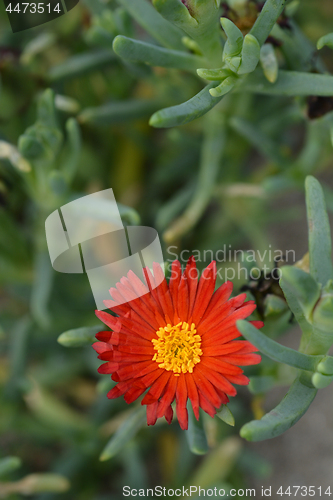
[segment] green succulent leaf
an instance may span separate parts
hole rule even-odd
[[[278,77],[275,83],[268,82],[263,72],[258,68],[254,73],[250,74],[244,81],[240,81],[238,88],[239,91],[248,91],[261,94],[274,95],[297,96],[305,95],[326,96],[333,96],[333,76],[328,74],[320,74],[292,71],[280,70]]]
[[[153,0],[153,4],[157,11],[166,19],[171,23],[182,29],[186,32],[190,29],[198,27],[198,21],[192,17],[189,11],[185,5],[179,0]]]
[[[333,343],[333,327],[332,329],[333,321],[333,295],[329,294],[323,293],[321,298],[314,310],[313,317],[313,323],[315,327],[329,334],[331,334],[332,338],[332,345]]]
[[[64,62],[52,67],[48,75],[51,82],[55,82],[62,81],[78,77],[91,72],[100,70],[100,69],[112,64],[116,61],[115,55],[111,50],[101,49],[76,55],[69,58]]]
[[[224,47],[223,56],[223,60],[229,59],[233,57],[241,54],[243,42],[243,35],[239,28],[230,20],[227,18],[221,18],[221,25],[227,37],[227,40]]]
[[[159,107],[158,103],[148,99],[128,99],[130,100],[108,102],[100,106],[85,108],[78,116],[79,123],[90,124],[102,126],[126,122],[132,120],[136,120],[146,118]]]
[[[207,69],[199,68],[201,69],[197,69],[197,74],[202,78],[209,81],[214,81],[223,80],[229,76],[233,76],[233,72],[232,72],[228,69],[224,68],[214,69]]]
[[[188,444],[191,452],[197,455],[205,455],[208,451],[208,446],[206,434],[204,428],[203,422],[202,415],[198,422],[194,415],[192,408],[188,404],[188,429],[189,430],[185,431]]]
[[[273,45],[269,43],[265,43],[261,48],[260,55],[260,62],[265,76],[270,83],[275,83],[278,77],[278,63],[277,59]]]
[[[138,63],[144,63],[152,66],[181,69],[189,71],[196,71],[198,67],[204,65],[205,61],[203,58],[183,52],[164,48],[144,42],[139,41],[119,35],[115,39],[113,43],[113,48],[116,54],[126,60]]]
[[[284,277],[283,273],[284,267],[282,269],[282,276],[279,283],[289,306],[297,321],[302,331],[303,335],[302,339],[307,339],[311,337],[313,333],[313,328],[311,324],[306,320],[304,312],[295,294],[294,293],[294,289],[292,284],[287,279],[283,279]]]
[[[318,364],[317,368],[317,372],[318,372],[324,375],[333,375],[333,358],[332,356],[328,356],[324,358],[323,358],[321,362]]]
[[[274,26],[274,25],[280,16],[286,4],[286,0],[266,0],[266,1],[257,19],[250,32],[258,41],[261,47],[265,43]]]
[[[305,183],[306,191],[306,196],[307,212],[309,231],[309,244],[310,266],[310,271],[314,279],[319,283],[325,285],[329,279],[333,279],[332,251],[331,236],[330,228],[323,191],[318,181],[313,176],[308,176]],[[332,95],[333,93],[333,85],[332,87]]]
[[[238,71],[238,74],[243,74],[250,73],[254,71],[259,61],[260,57],[260,47],[259,43],[255,37],[251,34],[247,34],[244,39],[242,50],[241,60],[241,64]]]
[[[226,94],[232,90],[232,89],[235,85],[237,81],[237,77],[232,76],[228,76],[220,85],[211,89],[210,90],[210,94],[215,98],[223,97]]]
[[[260,441],[273,438],[282,434],[295,424],[305,413],[316,396],[317,389],[303,384],[298,377],[294,382],[286,395],[276,408],[265,415],[262,419],[252,421],[246,424],[241,428],[240,435],[248,441]]]
[[[250,323],[244,320],[239,320],[237,323],[237,327],[244,337],[258,348],[261,352],[275,361],[300,369],[314,372],[318,363],[322,360],[323,356],[314,356],[301,353],[295,350],[281,345],[266,336],[262,333]]]
[[[183,30],[196,42],[202,52],[212,64],[218,64],[220,60],[222,51],[219,34],[218,25],[218,6],[215,0],[187,0],[186,6],[181,0],[153,0],[153,4],[166,20]]]
[[[282,275],[280,281],[282,288],[288,287],[290,291],[297,299],[303,311],[306,320],[312,323],[312,318],[313,310],[320,296],[321,290],[320,286],[309,273],[307,273],[301,269],[291,266],[284,266],[282,269]]]
[[[317,45],[317,49],[319,50],[323,48],[324,46],[328,46],[329,48],[333,49],[333,33],[328,33],[330,34],[325,35],[318,40]]]
[[[6,476],[8,474],[16,470],[20,467],[22,462],[20,458],[15,456],[10,456],[0,459],[0,477]]]
[[[68,182],[71,182],[74,177],[79,165],[80,156],[82,147],[82,141],[80,128],[76,119],[71,118],[66,122],[67,142],[67,152],[65,160],[62,164],[61,168]]]
[[[98,325],[90,327],[85,327],[69,330],[61,334],[58,338],[58,342],[65,347],[79,347],[87,345],[90,345],[96,341],[95,335],[101,331],[101,325]]]
[[[117,0],[118,3],[123,6],[138,23],[140,25],[151,35],[164,46],[173,49],[180,50],[184,49],[182,42],[183,32],[179,29],[170,23],[159,14],[148,0],[128,0]]]
[[[251,122],[243,118],[235,116],[230,119],[230,123],[233,129],[246,139],[259,151],[269,160],[278,165],[285,167],[289,165],[288,160],[284,157],[274,141],[269,138],[266,133],[259,129],[259,127],[254,127]]]
[[[134,410],[131,414],[122,424],[109,441],[103,451],[100,457],[100,461],[105,461],[110,459],[116,455],[124,446],[128,442],[132,439],[145,424],[146,420],[146,407],[141,406]]]
[[[216,416],[226,423],[231,426],[235,426],[235,419],[232,413],[228,407],[227,405],[223,405],[221,409],[216,413]]]
[[[220,82],[213,82],[207,86],[195,96],[188,101],[177,106],[166,108],[156,112],[150,119],[150,125],[157,128],[167,128],[182,125],[190,122],[204,115],[214,107],[223,97],[215,98],[210,94],[210,89],[217,86]]]
[[[312,377],[312,382],[315,388],[320,389],[326,388],[328,386],[333,382],[333,375],[328,376],[320,373],[315,373]]]

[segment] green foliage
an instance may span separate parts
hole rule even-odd
[[[280,404],[259,421],[252,421],[241,428],[241,436],[251,441],[256,441],[273,438],[285,432],[301,418],[312,402],[318,389],[326,388],[333,380],[332,366],[333,358],[326,355],[333,344],[332,326],[333,312],[332,289],[332,279],[324,288],[321,283],[332,275],[332,256],[330,231],[323,192],[318,181],[310,175],[306,180],[306,193],[309,236],[309,251],[310,273],[304,271],[295,267],[286,266],[281,269],[282,274],[280,284],[291,309],[294,313],[303,332],[300,348],[300,352],[280,345],[259,332],[250,324],[244,321],[238,321],[237,326],[246,339],[252,342],[261,352],[275,361],[285,363],[301,370],[297,378]]]
[[[318,392],[333,381],[333,363],[331,355],[333,303],[331,245],[328,216],[333,208],[332,180],[333,82],[331,18],[329,1],[300,3],[299,8],[279,0],[254,3],[257,10],[250,24],[238,1],[231,4],[236,16],[223,13],[217,0],[109,0],[85,0],[63,17],[39,27],[13,35],[3,8],[0,14],[1,37],[0,141],[0,283],[1,287],[0,340],[0,449],[0,496],[14,498],[32,494],[38,500],[53,499],[58,492],[66,500],[120,498],[123,484],[149,488],[155,473],[166,486],[184,485],[243,487],[251,464],[254,476],[261,468],[251,447],[246,452],[239,434],[249,441],[273,438],[292,427],[307,410]],[[95,306],[86,276],[55,273],[50,264],[45,237],[45,220],[50,213],[74,199],[112,186],[124,224],[158,227],[166,259],[172,260],[184,250],[184,261],[192,249],[208,256],[197,263],[201,269],[214,257],[218,262],[218,286],[239,263],[219,260],[224,245],[233,250],[249,248],[262,253],[269,248],[296,248],[299,259],[309,247],[309,257],[282,267],[280,285],[275,282],[264,292],[251,287],[247,294],[259,304],[253,319],[264,319],[263,334],[246,321],[238,323],[241,333],[258,347],[264,357],[260,366],[244,368],[251,381],[247,395],[240,394],[219,411],[215,420],[203,414],[198,423],[190,412],[189,430],[183,434],[175,423],[169,428],[162,419],[154,428],[146,426],[143,407],[129,407],[122,399],[108,400],[106,395],[115,383],[97,373],[98,361],[90,346],[101,327],[96,325]],[[291,386],[282,402],[262,419],[261,398],[276,385]],[[293,324],[299,325],[300,350],[283,346],[279,339]],[[305,184],[310,242],[299,241]],[[249,271],[275,267],[272,258],[254,262],[250,253],[242,264]],[[235,295],[249,280],[242,275],[233,279]],[[102,223],[105,216],[105,207],[98,204],[91,208]]]

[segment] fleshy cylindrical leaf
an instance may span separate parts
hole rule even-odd
[[[148,64],[154,66],[181,69],[191,71],[195,71],[200,66],[204,65],[205,61],[199,57],[188,53],[164,48],[144,42],[139,41],[119,35],[115,39],[113,43],[113,48],[116,54],[124,59],[132,62]]]
[[[310,270],[311,274],[315,280],[323,285],[327,283],[328,280],[333,279],[332,248],[330,228],[323,191],[318,181],[313,176],[308,176],[305,183],[306,191],[307,214],[309,231],[309,242]]]
[[[319,363],[317,367],[317,371],[324,375],[333,375],[333,358],[332,356],[328,356],[324,358],[323,358],[321,362]]]
[[[224,52],[224,58],[228,57],[229,58],[239,55],[241,53],[243,41],[243,34],[239,29],[232,21],[227,18],[221,18],[221,24],[224,31],[227,37],[227,41],[225,45]]]
[[[186,436],[188,443],[191,452],[197,455],[203,455],[207,453],[208,449],[208,445],[206,435],[203,424],[203,420],[201,417],[198,422],[194,416],[192,408],[188,404],[188,415],[189,419],[188,424],[188,430],[184,432],[186,432]]]
[[[4,458],[0,459],[0,477],[6,476],[8,474],[17,469],[21,466],[21,459],[15,456],[9,456]]]
[[[217,412],[216,416],[226,423],[231,426],[234,426],[235,424],[235,420],[233,415],[227,405],[223,405],[221,409]]]
[[[260,57],[260,47],[259,43],[255,37],[251,34],[247,34],[244,39],[241,60],[241,64],[238,70],[238,74],[244,74],[249,73],[254,71],[259,61]]]
[[[100,461],[105,461],[110,459],[118,453],[124,446],[128,441],[130,441],[145,424],[146,420],[146,407],[141,406],[135,410],[131,414],[123,423],[112,437],[104,449],[100,457]]]
[[[220,101],[223,96],[216,98],[210,95],[210,90],[220,82],[212,82],[195,96],[189,100],[177,106],[174,106],[157,111],[150,119],[150,125],[157,128],[167,128],[188,123],[204,115],[214,107]]]
[[[244,337],[257,347],[261,352],[275,361],[287,364],[290,366],[304,370],[315,371],[316,367],[323,357],[319,355],[317,356],[304,354],[290,348],[281,345],[266,336],[250,323],[244,320],[239,320],[237,323],[237,327]]]
[[[84,327],[76,329],[69,330],[61,334],[58,338],[58,342],[62,345],[66,347],[80,347],[86,345],[90,345],[96,341],[95,336],[101,329],[100,325],[89,327]]]
[[[212,96],[216,98],[221,97],[230,91],[235,85],[237,81],[237,77],[230,76],[225,79],[221,84],[214,88],[213,88],[209,91]]]
[[[307,320],[311,322],[313,310],[320,296],[321,287],[314,279],[311,275],[300,269],[292,266],[284,266],[282,269],[282,275],[281,279],[282,287],[287,286],[298,300]]]
[[[282,434],[295,424],[304,414],[316,396],[317,389],[306,386],[297,378],[286,395],[277,407],[267,414],[260,420],[255,420],[248,423],[243,426],[240,432],[240,436],[250,441],[260,441],[273,438]]]
[[[315,388],[316,387],[318,389],[322,389],[326,387],[332,383],[333,381],[333,375],[328,376],[320,373],[315,373],[312,377],[312,382]]]
[[[269,82],[273,83],[277,80],[278,74],[278,62],[276,57],[274,48],[272,44],[266,43],[261,47],[260,56],[260,62],[265,76]]]
[[[320,38],[317,43],[317,49],[319,50],[323,48],[324,46],[328,46],[329,48],[333,49],[333,33],[330,33]]]

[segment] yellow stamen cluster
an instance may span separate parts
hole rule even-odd
[[[190,325],[185,322],[181,322],[174,326],[169,324],[163,328],[161,327],[156,333],[159,338],[151,340],[157,353],[154,354],[153,360],[157,362],[160,368],[163,368],[168,371],[173,371],[177,377],[182,373],[192,372],[195,365],[200,362],[200,358],[202,354],[201,345],[201,337],[196,332],[196,328],[194,323]]]

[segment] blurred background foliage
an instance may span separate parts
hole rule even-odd
[[[216,251],[222,248],[264,250],[270,247],[287,250],[291,223],[298,224],[304,212],[304,178],[310,173],[322,178],[328,209],[333,211],[332,173],[333,107],[331,99],[274,97],[242,92],[229,94],[218,107],[219,132],[214,143],[221,154],[212,169],[202,153],[209,115],[179,128],[158,129],[148,126],[150,116],[159,109],[184,102],[203,89],[203,81],[192,73],[123,62],[112,50],[112,40],[119,34],[150,41],[148,33],[122,7],[122,1],[84,0],[68,14],[43,26],[12,34],[3,3],[0,7],[0,63],[1,79],[0,102],[0,386],[0,497],[30,495],[39,500],[56,498],[104,500],[121,498],[121,486],[151,487],[157,484],[172,488],[186,485],[246,488],[250,477],[268,478],[272,468],[238,437],[240,427],[252,418],[261,418],[263,395],[274,386],[289,384],[295,375],[292,369],[264,358],[262,364],[247,371],[252,377],[250,391],[241,389],[229,406],[235,418],[234,428],[219,419],[204,418],[205,435],[198,429],[203,442],[199,446],[174,423],[170,428],[164,422],[147,429],[139,407],[129,406],[121,399],[110,402],[105,398],[112,381],[97,374],[98,360],[88,344],[69,350],[56,340],[62,332],[81,327],[92,327],[86,335],[88,343],[96,331],[95,306],[86,275],[63,275],[52,270],[46,247],[44,221],[53,210],[80,196],[111,187],[122,206],[123,222],[157,227],[163,239],[166,260],[174,258],[167,246],[172,243],[174,254],[186,249]],[[310,42],[306,71],[315,71],[319,56],[315,46],[318,39],[332,30],[333,6],[331,0],[302,0],[293,18]],[[275,338],[291,327],[291,314],[277,292],[272,289],[256,298],[266,322],[265,333]],[[280,66],[289,69],[304,63],[295,55],[288,60],[288,50],[277,52]],[[328,71],[333,71],[332,53],[326,46],[319,54]],[[298,251],[307,252],[307,243],[299,245],[291,238]],[[236,293],[246,281],[235,280]],[[180,226],[173,221],[185,213]],[[204,458],[195,455],[209,449]],[[210,262],[199,262],[200,268]],[[272,268],[275,262],[265,262]]]

